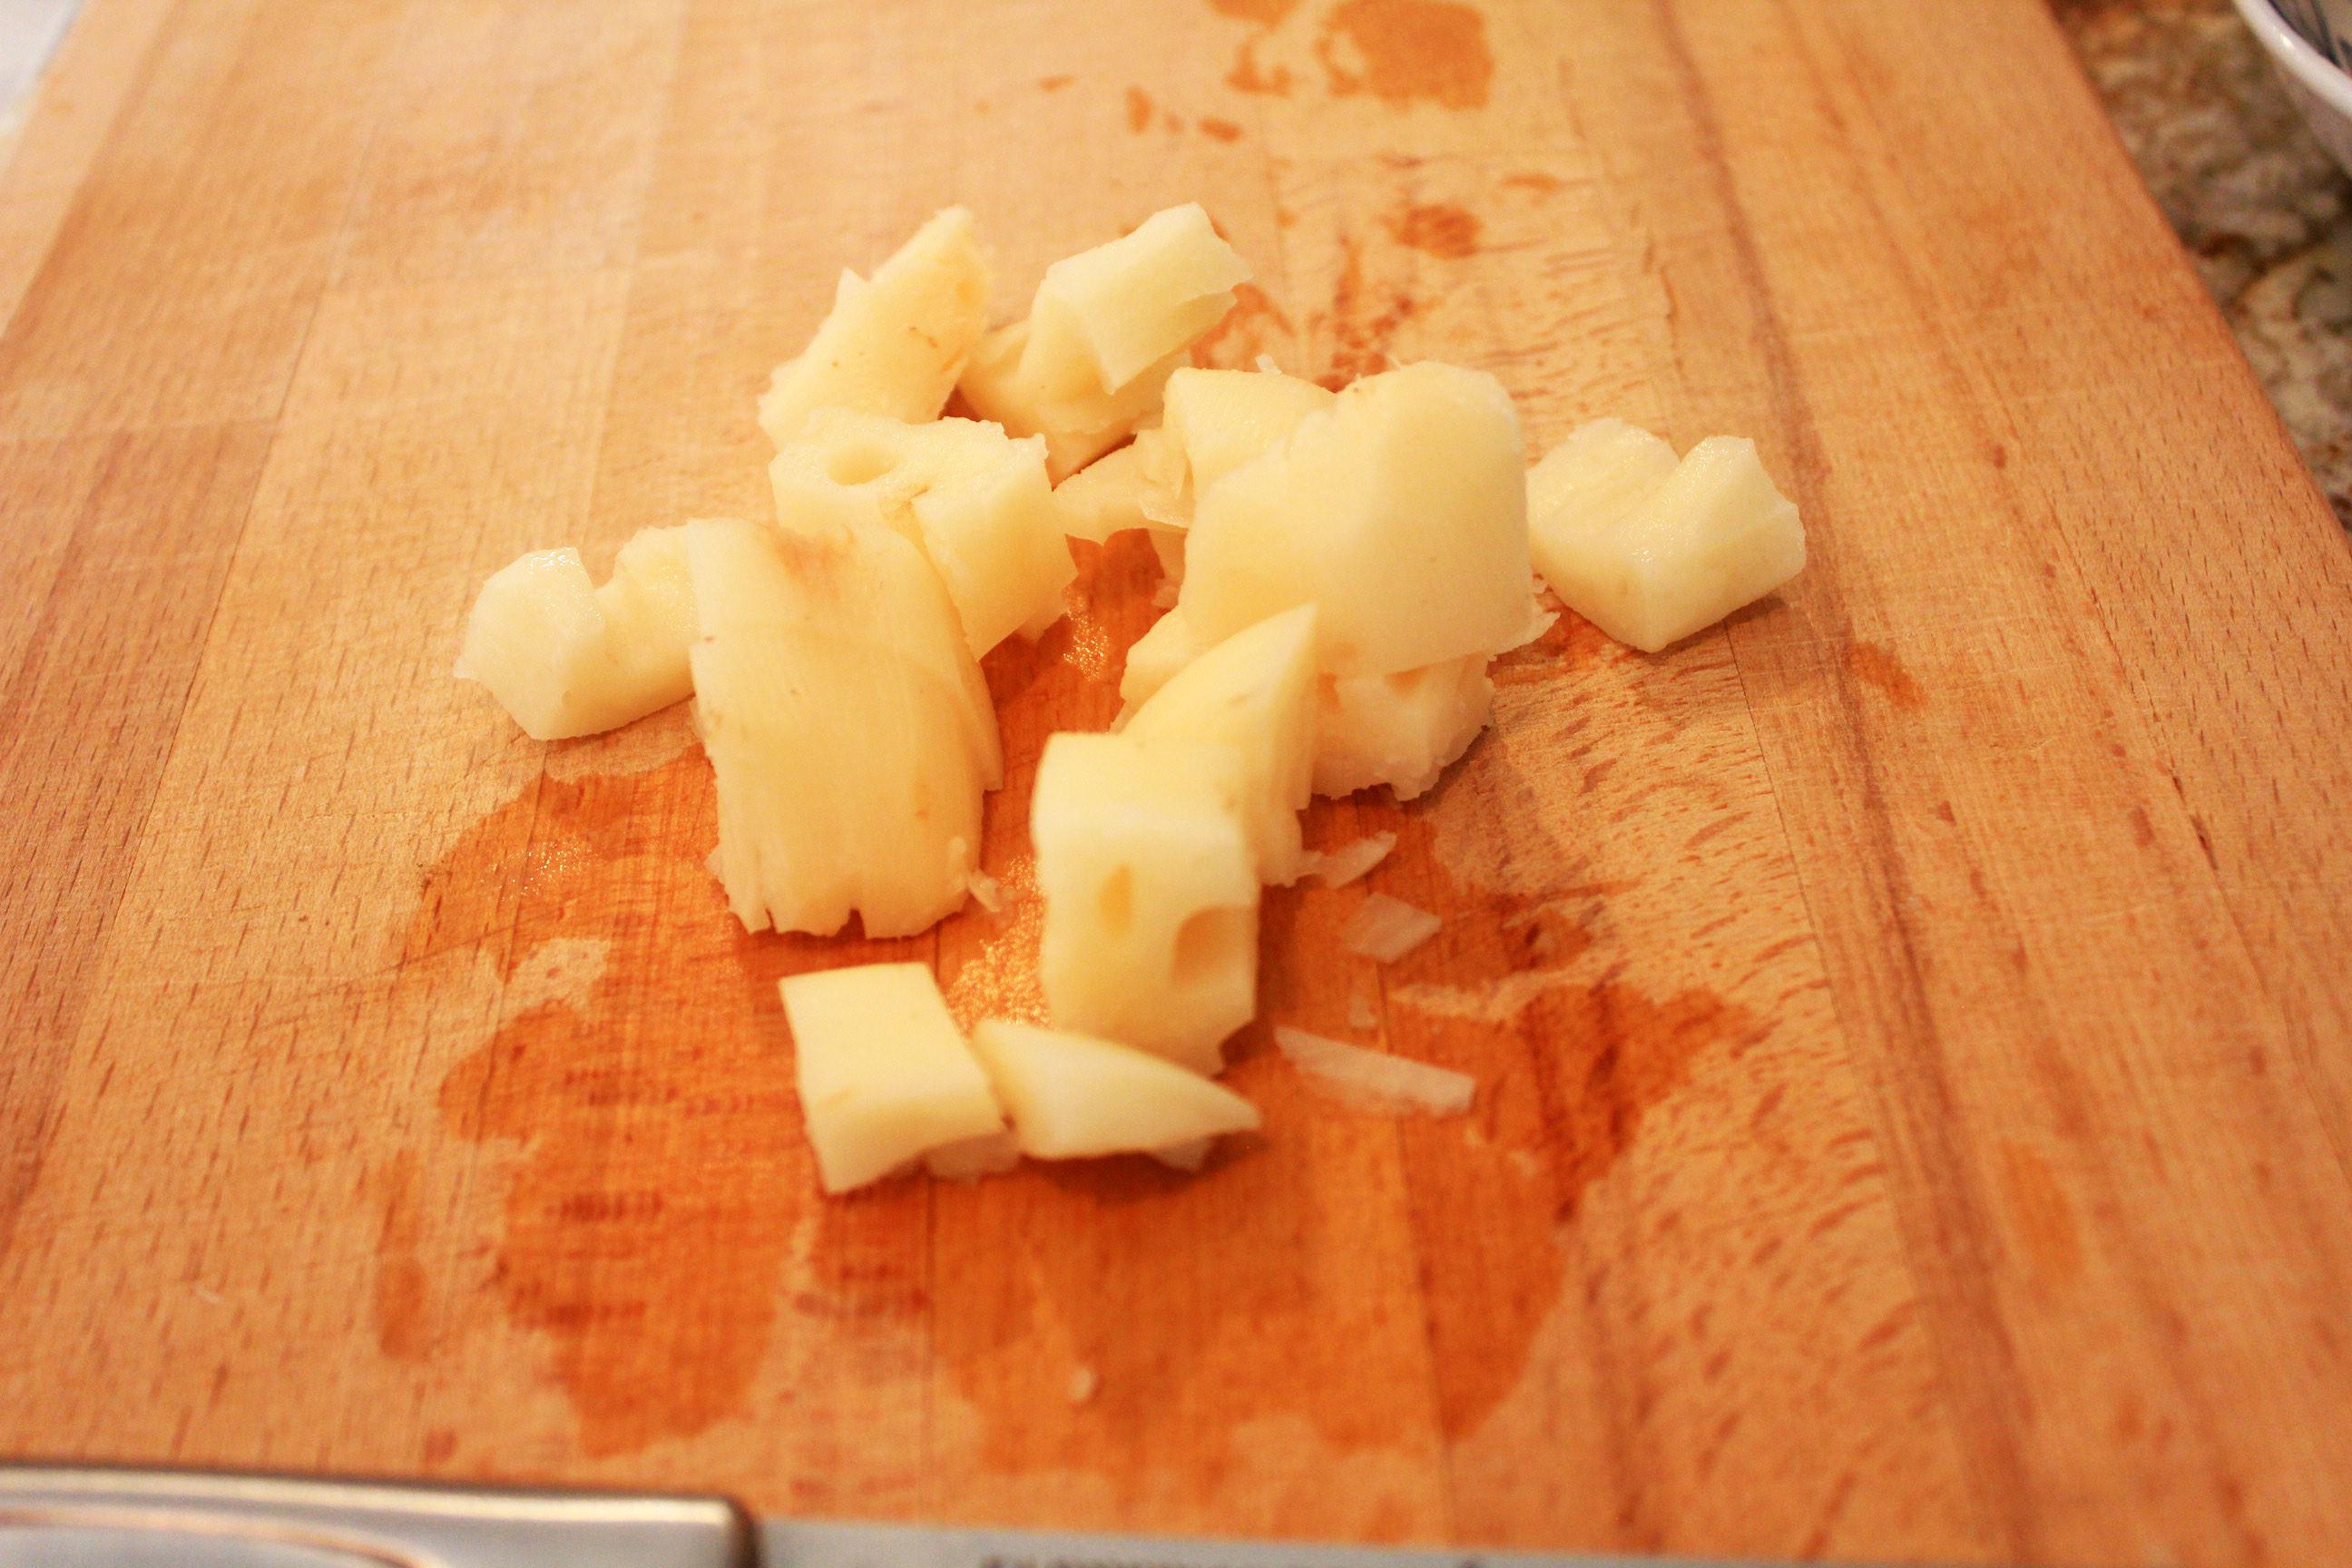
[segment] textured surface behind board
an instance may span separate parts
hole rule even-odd
[[[2037,0],[1220,1],[1214,5],[92,0],[0,184],[0,1452],[726,1489],[763,1510],[1110,1529],[1949,1560],[2323,1562],[2352,1557],[2352,567],[2344,541]],[[1232,1075],[1268,1125],[1194,1181],[1124,1163],[817,1201],[773,979],[865,955],[932,958],[964,1012],[1031,1006],[1034,901],[884,947],[742,936],[709,879],[709,775],[677,712],[607,739],[541,749],[447,673],[474,588],[523,549],[576,541],[598,569],[634,528],[765,504],[755,393],[814,324],[842,264],[868,265],[940,204],[969,203],[997,247],[1008,310],[1049,259],[1197,196],[1260,279],[1214,355],[1328,374],[1440,356],[1501,375],[1540,447],[1593,413],[1758,437],[1807,513],[1814,562],[1790,592],[1664,658],[1628,656],[1570,618],[1502,670],[1498,730],[1426,801],[1318,806],[1312,842],[1400,836],[1369,883],[1269,900],[1263,1018]],[[1025,789],[1045,731],[1107,722],[1122,647],[1151,616],[1149,551],[1090,552],[1074,622],[992,662],[1013,777],[991,805],[987,867],[1024,898]],[[1391,1047],[1479,1078],[1467,1118],[1391,1122],[1322,1100],[1269,1047],[1273,1022],[1344,1036],[1368,1005]],[[1374,889],[1443,913],[1444,933],[1384,973],[1344,953],[1339,929]]]

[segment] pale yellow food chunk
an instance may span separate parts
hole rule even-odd
[[[1132,1152],[1173,1154],[1179,1163],[1192,1163],[1202,1142],[1259,1127],[1261,1119],[1251,1102],[1220,1085],[1157,1057],[1108,1039],[992,1018],[977,1025],[971,1043],[1013,1123],[1014,1137],[1023,1153],[1043,1159],[1081,1158]]]
[[[867,1184],[935,1151],[967,1151],[1003,1135],[1005,1124],[987,1074],[949,1015],[931,969],[923,963],[898,962],[787,976],[778,984],[794,1042],[796,1081],[809,1138],[825,1191],[837,1194]]]
[[[777,368],[758,411],[761,427],[780,447],[797,435],[803,418],[817,407],[845,407],[914,423],[938,417],[982,334],[992,284],[970,212],[954,206],[933,216],[877,270],[870,282],[845,271],[833,309],[803,354]]]
[[[1399,800],[1410,800],[1426,792],[1485,728],[1491,708],[1493,689],[1484,656],[1474,655],[1414,670],[1388,675],[1325,679],[1318,691],[1313,784],[1315,794],[1334,797],[1382,784],[1392,786]]]
[[[1297,604],[1318,605],[1319,667],[1336,676],[1381,675],[1508,648],[1526,628],[1530,576],[1525,472],[1517,418],[1501,384],[1485,374],[1426,363],[1370,377],[1351,384],[1324,411],[1306,416],[1282,442],[1219,479],[1199,498],[1186,544],[1186,574],[1178,605],[1196,636],[1210,644]]]
[[[1139,464],[1140,445],[1131,444],[1110,452],[1059,483],[1054,490],[1063,531],[1068,536],[1101,544],[1115,533],[1150,526],[1139,507],[1144,481]]]
[[[1057,482],[1119,443],[1159,406],[1160,388],[1194,343],[1221,321],[1234,301],[1234,287],[1248,279],[1248,268],[1214,231],[1203,209],[1192,203],[1156,214],[1126,236],[1053,265],[1040,284],[1026,319],[983,339],[958,384],[975,410],[1017,435],[1041,435],[1047,440],[1050,468]]]
[[[770,473],[781,525],[794,531],[877,525],[892,528],[919,547],[945,584],[973,656],[981,657],[1015,631],[1034,636],[1065,613],[1064,593],[1076,573],[1045,472],[1042,441],[1011,439],[995,425],[956,418],[912,426],[877,416],[830,407],[812,412],[772,463]]]
[[[1165,613],[1127,651],[1119,692],[1129,716],[1205,649],[1180,606]]]
[[[607,582],[593,586],[577,551],[570,548],[530,553],[493,574],[485,584],[471,612],[455,674],[485,686],[530,736],[543,741],[583,736],[618,727],[686,698],[693,689],[688,655],[697,626],[681,528],[643,529],[622,548]]]
[[[1298,814],[1307,805],[1316,751],[1317,687],[1314,661],[1314,607],[1307,605],[1284,613],[1225,640],[1188,664],[1135,711],[1122,731],[1128,739],[1148,746],[1208,745],[1239,769],[1233,786],[1252,835],[1260,880],[1287,884],[1304,868]]]
[[[1338,395],[1315,383],[1277,372],[1204,369],[1187,366],[1174,371],[1164,388],[1162,424],[1137,437],[1146,480],[1139,504],[1147,519],[1165,528],[1182,528],[1191,522],[1198,497],[1228,474],[1271,449],[1310,415],[1328,410]]]
[[[1676,464],[1666,443],[1620,421],[1601,421],[1580,428],[1544,458],[1528,477],[1536,564],[1564,603],[1618,640],[1646,652],[1657,652],[1781,587],[1801,571],[1807,552],[1798,509],[1774,486],[1751,441],[1728,437],[1704,440]]]
[[[856,911],[871,937],[919,932],[964,902],[980,835],[982,791],[1001,780],[1002,762],[987,694],[940,582],[913,545],[891,530],[867,527],[807,536],[740,521],[688,524],[688,552],[701,633],[691,653],[698,727],[716,773],[719,841],[713,867],[745,928],[833,933]]]
[[[1055,1025],[1117,1038],[1205,1073],[1220,1070],[1222,1042],[1255,1014],[1259,885],[1257,851],[1236,792],[1244,765],[1214,743],[1150,747],[1123,735],[1060,733],[1049,737],[1038,768],[1031,812],[1037,883],[1045,902],[1039,974]]]

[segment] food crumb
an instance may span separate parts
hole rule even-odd
[[[1371,835],[1334,850],[1309,854],[1305,874],[1313,876],[1328,887],[1342,887],[1360,879],[1387,858],[1398,842],[1394,832],[1381,832]]]
[[[1442,922],[1436,915],[1382,893],[1373,893],[1350,919],[1342,931],[1343,942],[1349,952],[1382,963],[1393,963],[1439,931]]]
[[[1317,1088],[1354,1109],[1387,1115],[1425,1114],[1451,1117],[1467,1110],[1475,1100],[1476,1084],[1471,1076],[1422,1061],[1371,1050],[1297,1029],[1279,1026],[1273,1031],[1277,1049]]]
[[[1074,1405],[1082,1405],[1092,1399],[1099,1387],[1099,1379],[1093,1368],[1082,1364],[1074,1369],[1068,1382],[1066,1393],[1069,1403]]]

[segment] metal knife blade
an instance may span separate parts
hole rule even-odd
[[[1694,1568],[1738,1568],[1717,1560],[1262,1542],[786,1520],[753,1523],[738,1506],[720,1499],[89,1466],[0,1465],[0,1568],[1660,1568],[1672,1560]]]

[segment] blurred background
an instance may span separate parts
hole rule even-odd
[[[2253,35],[2229,0],[2053,0],[2154,197],[2179,235],[2341,520],[2352,526],[2352,229],[2347,223],[2351,184],[2305,124]]]

